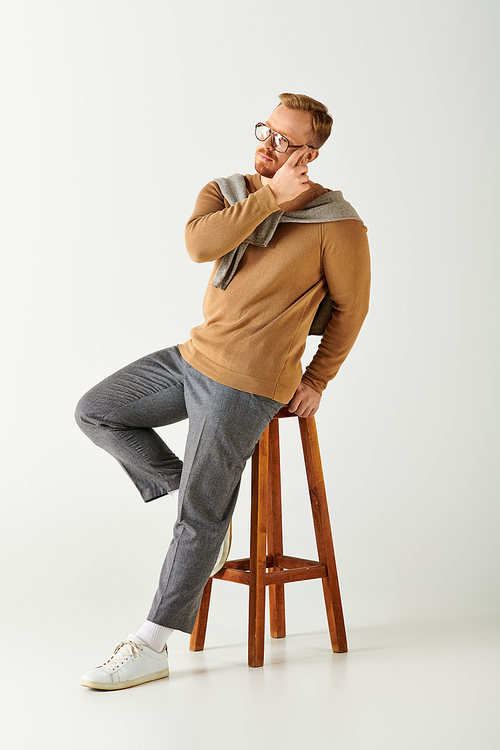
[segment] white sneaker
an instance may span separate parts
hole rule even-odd
[[[223,542],[219,552],[219,556],[215,565],[212,571],[211,576],[215,575],[223,566],[227,560],[230,551],[232,539],[232,519]]]
[[[160,654],[150,648],[138,637],[134,635],[129,635],[128,640],[119,644],[116,648],[112,657],[102,665],[88,672],[82,677],[81,684],[86,687],[103,690],[111,690],[127,688],[146,682],[165,678],[169,676],[168,658],[166,645]]]

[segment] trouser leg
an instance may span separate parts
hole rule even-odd
[[[266,426],[282,405],[271,399],[247,393],[216,383],[192,368],[182,357],[176,346],[140,359],[101,382],[81,398],[76,411],[77,423],[92,441],[115,457],[136,485],[146,502],[179,487],[178,515],[171,544],[161,571],[159,585],[147,619],[160,625],[189,632],[193,629],[203,590],[215,562],[234,509],[244,466]],[[189,416],[189,429],[183,464],[152,428],[177,422]]]
[[[108,377],[85,394],[80,400],[76,409],[76,420],[83,432],[96,444],[112,455],[119,463],[133,481],[145,501],[149,501],[179,487],[183,463],[169,448],[153,428],[174,423],[188,418],[184,395],[184,362],[177,347],[171,347],[140,359]]]
[[[185,379],[185,396],[189,417],[189,428],[179,494],[179,510],[172,541],[161,572],[159,586],[147,619],[155,623],[187,632],[193,629],[203,590],[212,570],[234,509],[244,467],[264,429],[282,405],[271,399],[242,392],[214,382],[186,364],[189,371]]]

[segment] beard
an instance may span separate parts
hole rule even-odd
[[[255,169],[258,174],[266,178],[272,179],[280,167],[274,160],[271,162],[264,162],[258,159],[258,153],[264,153],[264,155],[269,155],[263,151],[257,151],[255,159]],[[274,158],[271,155],[270,158]]]

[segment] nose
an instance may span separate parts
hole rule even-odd
[[[271,141],[271,136],[264,141],[260,141],[260,142],[257,148],[258,151],[265,154],[269,158],[273,159],[275,154],[276,153]]]
[[[271,133],[269,136],[263,143],[264,148],[269,152],[271,156],[272,156],[277,153],[275,147],[274,139],[274,135]]]

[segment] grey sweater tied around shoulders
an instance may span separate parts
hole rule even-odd
[[[266,217],[240,245],[223,256],[212,281],[212,286],[225,290],[233,278],[249,243],[259,247],[266,247],[272,238],[279,223],[321,223],[349,219],[362,220],[354,209],[343,197],[341,191],[329,191],[309,203],[301,210],[290,212],[277,211]],[[225,198],[231,206],[247,198],[249,194],[246,186],[245,177],[241,174],[237,173],[225,178],[214,179]]]

